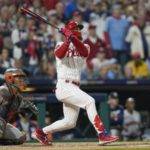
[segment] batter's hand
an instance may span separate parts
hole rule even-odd
[[[63,33],[67,39],[70,39],[73,34],[69,29],[65,28],[61,28],[61,33]]]

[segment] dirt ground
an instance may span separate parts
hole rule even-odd
[[[0,146],[0,150],[133,150],[150,150],[150,141],[148,142],[119,142],[111,144],[109,144],[105,146],[100,146],[95,142],[62,142],[58,143],[60,142],[53,143],[53,145],[51,146],[42,146],[38,143],[26,143],[22,145],[16,146]]]

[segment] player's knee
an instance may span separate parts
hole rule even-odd
[[[76,122],[70,122],[69,125],[70,130],[71,128],[75,128],[76,126]]]
[[[68,129],[74,128],[76,125],[76,121],[72,120],[65,120],[65,125],[66,125]]]
[[[95,99],[93,98],[91,98],[91,104],[94,104],[95,106]]]
[[[95,104],[95,99],[91,97],[90,97],[88,102],[86,106],[86,108],[92,105],[94,106]]]
[[[75,128],[76,126],[76,122],[74,121],[73,120],[70,124],[71,129],[72,128]]]

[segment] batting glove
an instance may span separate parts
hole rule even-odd
[[[60,32],[65,35],[66,38],[69,39],[70,39],[73,34],[69,29],[65,28],[61,28]]]

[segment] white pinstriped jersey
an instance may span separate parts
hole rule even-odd
[[[81,71],[86,59],[85,57],[81,57],[79,53],[76,49],[72,43],[70,43],[69,48],[64,58],[60,59],[57,56],[56,59],[56,63],[57,77],[58,81],[60,79],[66,79],[76,81],[80,81],[80,77]],[[56,46],[56,48],[62,45],[63,43],[64,42],[59,42]],[[85,44],[86,48],[87,46],[88,51],[90,51],[90,49],[89,45]]]

